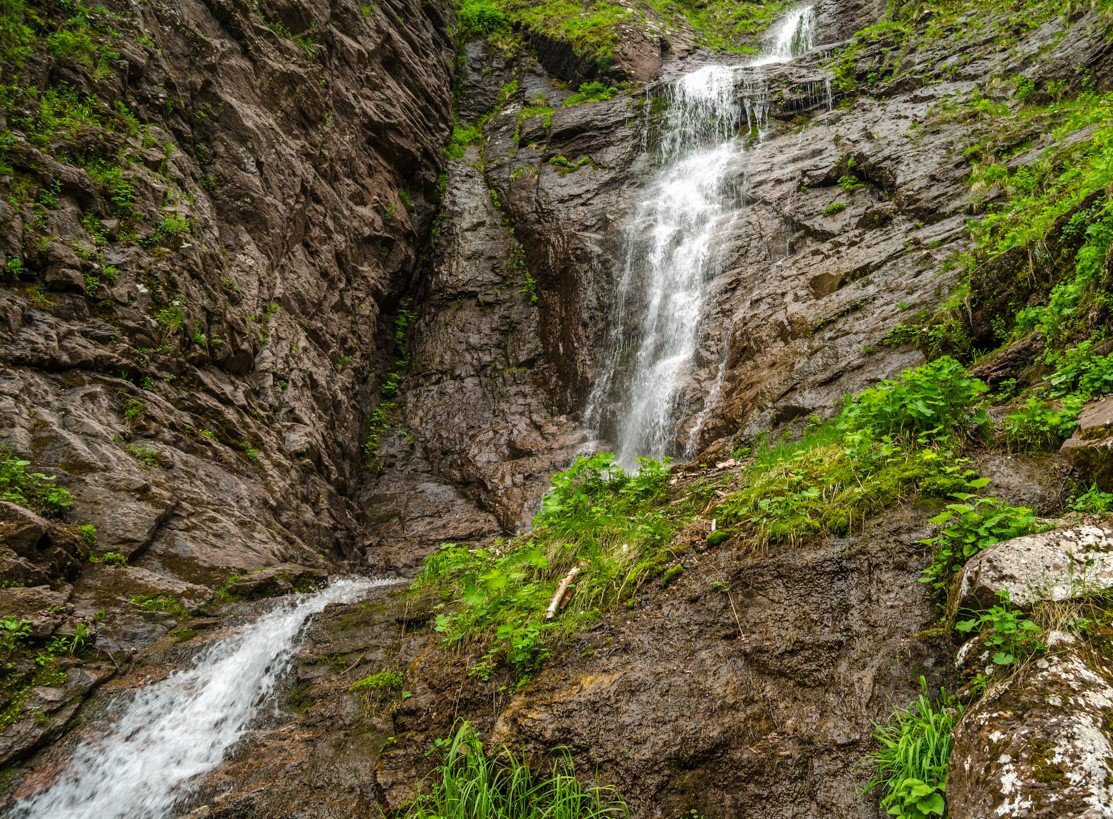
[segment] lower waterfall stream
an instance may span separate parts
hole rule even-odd
[[[146,819],[168,815],[196,778],[217,766],[240,738],[273,691],[294,656],[298,636],[309,619],[330,604],[354,602],[373,589],[395,581],[351,578],[338,580],[319,592],[288,598],[271,611],[227,637],[214,642],[200,654],[194,665],[137,691],[133,698],[119,705],[118,719],[96,738],[84,741],[75,750],[67,767],[49,789],[18,804],[13,815],[22,819]]]
[[[715,237],[736,213],[728,179],[745,148],[738,134],[743,124],[759,132],[767,115],[764,91],[741,101],[739,91],[752,86],[754,68],[789,61],[812,48],[816,18],[812,6],[801,6],[785,15],[771,33],[765,53],[739,66],[707,65],[683,75],[662,90],[666,107],[657,154],[659,167],[636,208],[625,238],[625,252],[617,284],[610,348],[587,406],[586,421],[605,440],[611,440],[619,465],[633,469],[639,456],[663,457],[676,448],[677,426],[685,385],[691,377],[707,283],[716,273]]]

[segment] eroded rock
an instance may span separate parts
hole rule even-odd
[[[964,714],[956,728],[947,784],[948,812],[953,819],[989,819],[993,817],[1018,817],[1056,819],[1096,819],[1113,816],[1113,669],[1108,660],[1061,631],[1048,635],[1049,655],[1026,664],[1015,677],[991,689],[984,698]]]

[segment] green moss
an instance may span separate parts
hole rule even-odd
[[[364,677],[349,685],[348,692],[358,692],[365,691],[369,692],[396,689],[402,689],[404,682],[403,674],[395,671],[384,670]]]
[[[479,142],[482,138],[482,130],[476,126],[466,126],[458,124],[454,127],[449,144],[444,151],[450,159],[459,159],[463,157],[467,147],[472,144]]]

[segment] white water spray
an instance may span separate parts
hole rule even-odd
[[[372,589],[395,581],[356,578],[339,580],[318,593],[294,596],[236,633],[214,643],[202,653],[195,665],[139,691],[103,736],[79,744],[67,768],[52,787],[16,806],[13,816],[24,819],[150,819],[167,816],[197,778],[217,766],[241,736],[290,664],[301,630],[309,618],[331,604],[355,602]]]
[[[612,426],[617,460],[625,469],[634,467],[638,456],[663,457],[675,448],[676,426],[684,386],[691,377],[706,284],[716,273],[715,237],[734,217],[728,182],[730,171],[745,148],[737,135],[744,119],[748,128],[762,128],[767,117],[766,94],[744,94],[740,105],[739,83],[754,84],[754,68],[790,60],[812,48],[815,14],[810,5],[789,12],[772,31],[766,53],[741,66],[706,66],[680,77],[663,90],[667,108],[659,149],[660,166],[626,233],[624,266],[618,283],[611,349],[588,403],[585,420],[598,431]],[[617,405],[614,419],[604,419],[608,405]]]

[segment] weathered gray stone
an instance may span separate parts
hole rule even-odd
[[[993,817],[1025,817],[1029,819],[1100,819],[1113,816],[1113,670],[1108,661],[1063,632],[1053,632],[1048,639],[1050,649],[1047,656],[1029,663],[1015,677],[991,689],[985,697],[964,714],[955,731],[947,785],[948,812],[952,819],[989,819]]]
[[[964,567],[952,609],[981,609],[994,605],[1004,592],[1014,606],[1027,606],[1039,601],[1062,601],[1113,588],[1113,530],[1097,526],[1081,526],[1074,528],[1024,536],[993,546],[972,558]]]
[[[1084,406],[1080,414],[1075,434],[1063,444],[1062,451],[1076,469],[1102,489],[1108,491],[1113,489],[1113,396],[1108,396]]]

